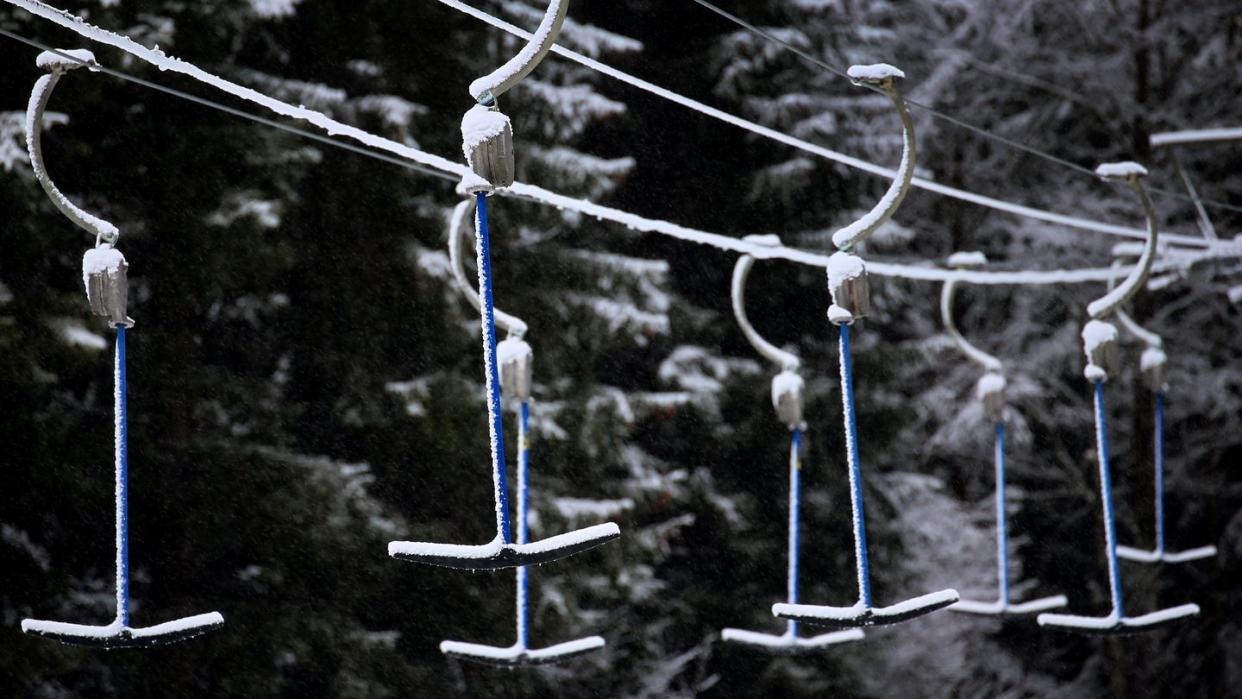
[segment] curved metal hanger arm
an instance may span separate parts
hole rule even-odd
[[[916,141],[913,122],[902,96],[896,85],[896,81],[904,78],[904,72],[886,63],[868,66],[851,66],[848,73],[856,84],[874,86],[878,88],[892,100],[902,122],[903,136],[903,148],[901,160],[897,169],[897,175],[880,201],[864,216],[833,234],[832,241],[837,248],[847,252],[864,240],[890,219],[907,194],[912,179],[916,154]]]
[[[52,93],[64,72],[95,63],[94,56],[88,51],[65,51],[69,55],[76,56],[80,61],[71,60],[57,53],[47,52],[40,54],[36,60],[36,65],[50,72],[37,80],[33,88],[26,112],[26,142],[33,173],[55,207],[73,223],[103,242],[114,243],[120,234],[116,226],[85,211],[69,200],[57,187],[51,179],[45,167],[41,145],[41,139],[44,115]]]
[[[738,259],[733,272],[731,290],[732,305],[735,317],[745,337],[759,354],[785,370],[797,371],[800,366],[800,361],[798,357],[775,346],[760,335],[749,321],[745,308],[745,285],[756,258],[749,255],[743,255]],[[763,236],[746,236],[746,241],[768,245],[779,246],[781,241],[773,234]]]
[[[1092,319],[1101,319],[1116,311],[1137,292],[1149,276],[1156,252],[1158,240],[1158,230],[1155,210],[1151,200],[1142,183],[1142,178],[1148,173],[1144,167],[1134,162],[1101,164],[1095,171],[1102,178],[1122,181],[1130,185],[1138,195],[1146,216],[1148,234],[1141,254],[1133,270],[1122,283],[1088,305],[1087,312]]]
[[[468,88],[471,95],[481,104],[490,105],[501,95],[513,87],[539,65],[550,50],[558,37],[567,13],[569,0],[551,0],[543,19],[526,46],[515,56],[489,74],[473,81]]]
[[[473,238],[473,229],[468,222],[473,218],[475,211],[475,202],[472,198],[463,201],[456,206],[451,217],[449,235],[449,248],[450,264],[456,284],[471,305],[477,310],[481,310],[481,303],[478,292],[471,284],[466,274],[462,249],[462,240],[468,237]],[[529,328],[523,320],[495,308],[495,322],[511,336],[521,339]]]
[[[966,340],[957,327],[952,316],[952,305],[957,284],[956,280],[951,279],[945,282],[942,289],[940,306],[942,319],[946,332],[964,355],[987,371],[996,372],[1002,372],[1003,364],[998,358],[983,351]]]
[[[1139,325],[1124,309],[1119,307],[1116,311],[1116,317],[1120,324],[1131,334],[1138,338],[1148,347],[1163,348],[1163,339],[1157,334]],[[1121,261],[1116,261],[1111,267],[1115,276],[1122,265]],[[1114,288],[1116,280],[1114,276],[1109,278],[1109,289]]]

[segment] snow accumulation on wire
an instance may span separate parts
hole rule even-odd
[[[951,254],[946,260],[946,264],[950,267],[978,267],[986,265],[988,261],[984,253],[977,251],[963,251]]]
[[[163,70],[185,75],[285,117],[305,121],[332,136],[344,136],[381,151],[464,179],[473,172],[465,165],[336,121],[314,110],[293,106],[209,73],[192,64],[145,47],[126,37],[96,27],[73,15],[50,7],[37,0],[2,0],[66,28],[87,39],[118,48]],[[644,217],[550,191],[534,185],[517,182],[502,193],[621,224],[634,231],[654,233],[765,259],[780,259],[821,268],[827,267],[828,256],[785,247],[770,247]],[[889,264],[872,261],[868,270],[875,275],[939,282],[955,279],[966,284],[1037,285],[1105,282],[1111,273],[1108,268],[1069,270],[983,272],[946,270],[928,266]],[[877,175],[895,177],[894,171],[825,149],[728,114],[629,76],[588,58],[554,45],[553,51],[640,88],[754,132]],[[1000,201],[914,178],[915,186],[1019,215],[1076,228],[1129,237],[1145,237],[1145,233],[1129,228],[1066,216]],[[1168,235],[1169,241],[1210,248],[1198,254],[1203,259],[1242,255],[1242,244],[1234,242],[1211,244],[1199,237]],[[519,36],[529,37],[528,33],[453,0],[439,1]]]
[[[1125,178],[1133,176],[1144,177],[1148,175],[1148,170],[1141,164],[1131,161],[1121,161],[1123,162],[1106,163],[1099,165],[1094,172],[1101,178]]]
[[[1213,129],[1189,130],[1152,134],[1150,138],[1150,146],[1155,147],[1189,144],[1208,143],[1213,142],[1235,140],[1242,140],[1242,128],[1217,128]]]
[[[805,141],[707,105],[641,79],[559,45],[553,45],[552,52],[602,74],[710,117],[805,152],[881,177],[894,178],[896,174],[894,170]],[[1124,237],[1143,238],[1146,232],[1137,229],[1066,215],[1013,203],[940,184],[920,177],[913,177],[912,186],[970,203],[1019,216],[1082,230],[1087,230]],[[459,0],[438,0],[438,2],[519,38],[530,39],[530,33],[494,16],[465,4]],[[1161,233],[1168,239],[1179,244],[1200,247],[1210,244],[1200,237]],[[4,0],[8,2],[29,3],[33,0]]]

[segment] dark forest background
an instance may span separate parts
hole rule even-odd
[[[537,646],[602,633],[607,650],[561,667],[507,673],[444,660],[436,646],[444,638],[505,645],[512,641],[512,577],[407,565],[385,556],[392,538],[483,543],[492,525],[477,317],[452,285],[444,246],[453,185],[239,120],[98,74],[71,73],[53,98],[45,147],[49,169],[66,193],[119,226],[131,276],[130,401],[135,624],[219,609],[225,628],[163,650],[99,652],[21,635],[24,616],[103,624],[112,617],[111,372],[106,325],[87,314],[79,267],[88,239],[52,210],[23,155],[22,111],[35,78],[34,49],[0,41],[0,687],[4,696],[483,696],[1226,697],[1242,692],[1242,314],[1224,293],[1239,280],[1236,260],[1184,268],[1133,304],[1134,317],[1165,337],[1169,362],[1169,534],[1172,548],[1216,544],[1216,560],[1161,568],[1123,563],[1128,608],[1136,613],[1194,600],[1202,616],[1153,635],[1095,640],[1039,629],[1032,620],[998,621],[941,612],[802,659],[776,658],[718,642],[722,626],[779,630],[768,608],[785,594],[785,433],[767,399],[771,374],[736,330],[727,299],[733,256],[504,197],[493,205],[498,305],[530,323],[536,375],[535,537],[612,518],[624,531],[619,542],[534,571],[533,639]],[[1152,131],[1239,125],[1242,114],[1242,17],[1235,2],[972,0],[757,0],[722,4],[836,66],[884,61],[905,69],[913,98],[1084,166],[1126,158],[1148,163],[1158,187],[1178,188],[1168,153],[1147,147]],[[728,234],[776,233],[790,245],[828,251],[831,232],[870,207],[888,183],[756,138],[553,57],[505,99],[517,136],[520,179],[643,214]],[[518,50],[516,41],[430,0],[63,0],[60,6],[236,81],[454,159],[468,82]],[[951,585],[974,599],[993,594],[991,430],[972,397],[978,371],[953,350],[938,323],[938,284],[873,278],[875,312],[857,327],[858,405],[877,600],[882,603]],[[1071,611],[1098,614],[1108,605],[1090,416],[1078,332],[1100,284],[1053,287],[964,287],[957,307],[963,332],[1010,367],[1012,548],[1019,596],[1069,595]],[[899,125],[886,101],[754,38],[688,0],[577,1],[561,42],[662,85],[816,142],[889,165],[898,161]],[[822,271],[767,261],[752,274],[749,309],[761,332],[801,355],[809,388],[803,595],[811,603],[849,604],[854,588],[834,338]],[[925,262],[977,248],[1005,269],[1106,266],[1116,239],[1015,218],[917,190],[865,252],[868,259]],[[947,184],[1054,210],[1138,226],[1142,218],[1127,193],[916,113],[921,174]],[[1151,397],[1137,380],[1138,344],[1123,350],[1127,371],[1109,383],[1121,542],[1151,544]],[[1242,203],[1242,149],[1223,143],[1178,152],[1206,198]],[[219,100],[227,97],[103,47],[91,46],[102,64]],[[61,48],[86,47],[79,37],[1,5],[0,26]],[[1156,201],[1165,228],[1197,234],[1189,203],[1163,196]],[[539,22],[539,1],[473,3],[528,28]],[[1222,237],[1238,233],[1242,215],[1211,211]]]

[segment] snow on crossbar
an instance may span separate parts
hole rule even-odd
[[[501,647],[457,641],[443,641],[440,645],[441,652],[447,656],[478,663],[512,668],[557,663],[601,649],[605,646],[605,640],[597,635],[554,645],[546,648],[536,649],[525,648],[518,644],[506,647]]]
[[[809,653],[830,646],[846,642],[861,640],[865,637],[862,629],[849,629],[808,637],[801,637],[789,632],[779,635],[758,632],[733,628],[724,628],[721,633],[721,639],[726,642],[735,643],[756,647],[776,653],[792,654]]]
[[[31,619],[23,620],[21,625],[23,632],[52,639],[66,644],[99,647],[107,649],[152,647],[182,641],[221,627],[224,622],[222,615],[216,612],[209,612],[148,627],[131,627],[123,625],[119,620],[104,626],[97,626]]]
[[[483,545],[466,545],[397,541],[388,543],[389,556],[402,560],[459,569],[482,570],[494,570],[547,563],[585,551],[621,537],[619,527],[613,523],[605,523],[525,544],[502,544],[499,538]]]
[[[1186,604],[1135,617],[1120,616],[1113,614],[1102,617],[1056,614],[1041,614],[1037,619],[1040,626],[1059,628],[1080,633],[1106,635],[1123,635],[1155,630],[1184,618],[1197,615],[1201,609],[1195,604]]]
[[[956,590],[949,589],[928,594],[886,607],[866,607],[861,602],[850,607],[836,607],[816,605],[778,603],[772,606],[773,614],[781,618],[839,628],[849,628],[897,624],[949,606],[959,601],[960,597]]]

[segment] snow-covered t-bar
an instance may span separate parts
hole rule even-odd
[[[94,26],[79,17],[36,0],[2,0],[9,4],[66,28],[88,40],[117,48],[164,71],[184,75],[282,116],[310,123],[331,136],[343,136],[367,146],[458,177],[467,177],[472,173],[467,166],[343,123],[313,109],[289,104],[201,69],[194,64],[139,44],[128,37]],[[824,269],[829,265],[829,256],[782,246],[767,246],[724,235],[698,230],[662,220],[648,218],[581,199],[563,195],[532,184],[517,182],[496,194],[517,197],[623,225],[632,230],[663,235],[761,259],[779,259]],[[1005,271],[949,270],[932,266],[869,262],[867,271],[876,275],[922,281],[957,281],[962,283],[1000,285],[1046,285],[1106,282],[1114,272],[1107,267],[1069,270],[1025,270]],[[1139,230],[1046,212],[965,192],[957,192],[956,198],[981,204],[985,200],[1000,204],[991,208],[1065,226],[1130,237],[1142,235]],[[1161,234],[1168,241],[1208,248],[1153,267],[1156,272],[1187,267],[1201,260],[1242,256],[1242,240],[1211,243],[1197,237]],[[789,144],[813,150],[844,164],[883,176],[895,176],[894,171],[804,142]],[[731,123],[745,121],[695,102],[693,108]],[[650,84],[646,89],[682,104],[694,101]],[[949,188],[914,177],[913,186],[944,194]],[[784,142],[798,140],[754,124],[763,134]],[[578,55],[554,45],[553,51],[561,55]],[[521,37],[530,35],[515,28],[501,27]],[[450,0],[439,1],[465,11],[469,9]],[[598,62],[582,57],[592,68]],[[72,55],[56,52],[72,61]]]

